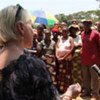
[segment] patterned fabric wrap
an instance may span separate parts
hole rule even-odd
[[[41,41],[40,45],[42,52],[42,58],[46,64],[49,71],[51,75],[53,83],[56,87],[57,83],[57,79],[56,81],[57,78],[56,75],[56,70],[55,57],[55,43],[52,39],[50,42],[50,44],[47,44],[47,42],[43,40],[44,41]]]
[[[80,56],[80,52],[76,52],[74,53],[73,62],[73,67],[72,74],[73,82],[75,83],[79,82],[78,83],[82,84],[82,76],[81,69]]]
[[[57,78],[58,82],[58,86],[60,86],[58,88],[60,93],[64,93],[67,89],[69,86],[70,85],[72,84],[72,72],[71,72],[73,67],[72,62],[73,61],[69,61],[63,60],[62,61],[58,61],[59,65],[59,70],[57,71],[59,71],[57,76],[58,80]]]
[[[45,55],[45,60],[44,60],[47,65],[47,67],[51,75],[52,80],[54,85],[56,86],[57,84],[56,69],[55,58],[55,56],[53,55]]]

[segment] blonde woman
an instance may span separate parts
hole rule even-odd
[[[60,97],[56,90],[52,84],[52,82],[48,72],[46,69],[46,65],[44,64],[42,60],[41,60],[36,57],[32,57],[24,54],[24,48],[31,48],[32,44],[33,36],[32,22],[30,14],[24,9],[19,5],[15,6],[9,6],[0,11],[0,100],[60,100]],[[70,100],[72,96],[68,99]],[[69,95],[68,96],[65,94],[67,98]],[[63,99],[65,97],[64,95]]]

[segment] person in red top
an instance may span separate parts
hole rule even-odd
[[[82,45],[81,60],[82,67],[83,81],[83,87],[84,91],[81,96],[83,97],[86,96],[91,96],[91,94],[93,99],[90,100],[100,100],[100,99],[97,99],[99,94],[100,86],[100,85],[97,74],[94,72],[95,71],[91,69],[91,66],[95,64],[98,65],[99,69],[100,67],[100,35],[96,30],[92,30],[91,28],[92,24],[92,21],[88,20],[84,20],[86,21],[83,21],[84,30],[81,35],[82,39]],[[92,87],[91,85],[92,83]]]

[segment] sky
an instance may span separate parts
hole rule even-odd
[[[67,15],[81,11],[95,10],[100,9],[99,7],[99,3],[95,0],[0,0],[0,9],[1,9],[9,5],[16,5],[18,3],[24,7],[24,8],[30,10],[28,11],[32,11],[34,12],[36,10],[41,10],[53,13],[54,15],[58,14],[62,14],[62,13],[66,15]]]

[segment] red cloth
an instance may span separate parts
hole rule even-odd
[[[100,64],[100,32],[99,34],[96,30],[92,30],[90,34],[84,34],[84,33],[83,31],[81,35],[82,37],[82,46],[81,59],[81,63],[84,65],[90,66],[94,64]]]
[[[57,25],[55,25],[52,29],[51,31],[54,33],[59,32],[59,26]]]

